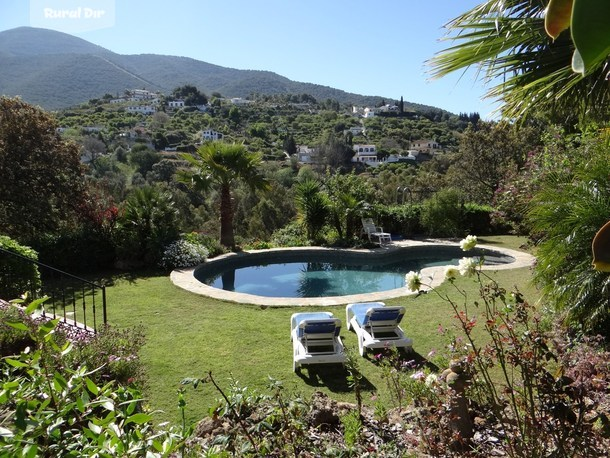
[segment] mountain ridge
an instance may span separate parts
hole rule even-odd
[[[220,66],[188,57],[146,53],[130,55],[119,54],[83,39],[59,31],[29,27],[21,27],[0,32],[0,95],[19,96],[26,101],[51,110],[67,108],[104,95],[122,93],[127,89],[142,88],[168,93],[178,86],[191,83],[205,93],[217,92],[229,97],[247,97],[253,93],[270,94],[309,94],[320,100],[333,99],[346,104],[375,105],[383,99],[396,99],[391,97],[361,95],[318,84],[294,81],[276,73],[264,70],[243,70]],[[440,109],[435,107],[405,101],[405,109],[421,110]]]

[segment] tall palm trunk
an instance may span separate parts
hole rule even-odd
[[[229,184],[222,184],[220,190],[220,196],[221,200],[220,205],[220,241],[222,245],[232,248],[234,248],[235,244],[233,228],[233,209],[230,188]]]

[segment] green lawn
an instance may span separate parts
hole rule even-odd
[[[290,393],[297,393],[308,397],[314,390],[320,390],[339,400],[355,401],[346,381],[346,375],[340,367],[321,367],[313,371],[303,370],[301,376],[292,373],[292,347],[289,339],[290,315],[295,312],[322,310],[330,311],[343,320],[342,336],[347,347],[357,350],[356,335],[345,328],[345,306],[321,307],[290,307],[268,308],[230,303],[199,296],[174,286],[166,275],[153,275],[134,278],[116,278],[107,290],[109,323],[119,327],[143,325],[147,339],[141,354],[147,367],[148,385],[145,394],[152,408],[160,410],[157,421],[178,422],[177,392],[184,377],[204,377],[210,370],[221,386],[228,386],[230,377],[249,387],[264,390],[269,376],[282,381]],[[448,327],[452,325],[452,313],[449,306],[433,293],[414,297],[407,297],[385,301],[390,305],[402,304],[408,309],[402,326],[408,336],[414,339],[414,352],[424,357],[432,350],[440,350],[447,344],[438,331],[439,326]],[[204,417],[218,395],[207,384],[195,390],[187,388],[187,416],[193,421]],[[504,287],[511,288],[515,285],[532,301],[536,299],[536,290],[530,286],[531,272],[525,268],[493,274]],[[380,370],[371,360],[360,358],[367,391],[376,392],[382,401],[388,402],[388,394]],[[517,249],[525,240],[517,237],[486,237],[481,242]],[[472,279],[460,278],[457,284],[466,289],[471,298],[477,297],[478,286]],[[440,292],[450,291],[451,285],[445,284],[438,288]]]

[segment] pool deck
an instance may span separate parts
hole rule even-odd
[[[325,306],[340,305],[358,302],[371,302],[417,294],[408,290],[406,286],[402,288],[356,295],[325,297],[303,298],[266,297],[236,292],[227,291],[206,285],[197,280],[194,276],[195,267],[184,269],[177,269],[171,272],[170,279],[174,284],[193,293],[221,300],[239,303],[274,307],[287,306]],[[477,248],[488,249],[516,259],[511,263],[496,265],[482,266],[482,270],[496,271],[533,266],[536,257],[524,252],[488,245],[478,244]],[[375,253],[390,252],[404,247],[417,246],[450,245],[457,246],[459,242],[443,240],[404,240],[390,243],[379,248],[364,250],[340,250],[351,252],[365,252]],[[420,270],[423,285],[421,289],[426,290],[440,285],[445,279],[445,266],[435,266]],[[269,252],[283,252],[295,250],[292,248],[277,248],[269,250],[251,250],[246,253]],[[240,253],[229,253],[213,259],[209,262],[240,256]],[[298,247],[300,251],[318,251],[326,249],[319,247]],[[468,252],[464,252],[464,256],[468,258]]]

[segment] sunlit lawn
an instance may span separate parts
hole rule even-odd
[[[290,315],[297,311],[328,310],[343,320],[342,336],[346,345],[356,351],[357,343],[354,333],[345,329],[345,307],[290,307],[268,308],[230,303],[199,296],[174,286],[166,275],[149,275],[128,279],[118,279],[107,289],[109,323],[121,327],[143,325],[148,342],[140,353],[147,367],[148,385],[145,394],[152,408],[160,410],[157,421],[178,422],[177,392],[184,377],[203,377],[210,371],[221,386],[228,387],[231,376],[245,386],[264,391],[270,377],[282,381],[288,392],[301,394],[307,398],[314,390],[320,390],[339,400],[354,401],[354,396],[347,384],[346,374],[341,367],[330,366],[311,371],[304,369],[301,376],[292,373],[292,347],[289,339]],[[418,297],[407,297],[385,301],[389,305],[402,304],[408,309],[402,324],[406,334],[413,339],[415,352],[424,358],[432,350],[442,350],[448,342],[438,332],[439,325],[446,328],[453,325],[451,307],[432,292]],[[203,418],[219,396],[207,383],[196,390],[187,387],[187,415],[190,420]],[[360,358],[367,392],[376,392],[380,400],[390,406],[388,392],[381,377],[381,370],[369,359]],[[529,284],[531,277],[530,269],[524,268],[493,274],[506,289],[516,285],[532,301],[536,299],[534,290]],[[488,237],[480,241],[517,249],[524,239],[513,237]],[[477,296],[478,286],[472,279],[462,278],[456,282],[473,298]],[[452,286],[446,283],[437,290],[442,293],[451,292]]]

